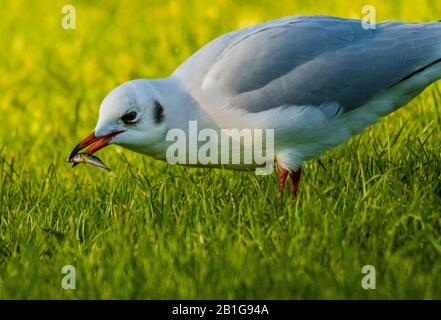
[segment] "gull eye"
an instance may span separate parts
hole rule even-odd
[[[126,124],[130,124],[134,123],[137,117],[137,112],[133,111],[127,113],[121,117],[122,121]]]

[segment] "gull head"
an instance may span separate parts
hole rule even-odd
[[[166,134],[165,117],[165,111],[158,92],[150,80],[131,80],[115,88],[106,96],[101,104],[99,111],[99,117],[95,130],[79,143],[73,150],[70,156],[70,159],[81,150],[87,147],[86,152],[92,154],[96,152],[109,144],[116,144],[131,150],[155,156],[155,154],[164,140]]]

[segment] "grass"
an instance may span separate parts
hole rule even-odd
[[[441,96],[439,87],[432,86],[413,102],[340,147],[309,163],[304,171],[298,203],[277,197],[276,175],[261,177],[253,174],[172,166],[114,147],[105,148],[99,155],[114,171],[110,174],[95,168],[80,166],[73,171],[64,161],[74,145],[94,127],[100,101],[111,88],[129,79],[167,76],[181,62],[204,43],[227,31],[273,18],[300,13],[318,13],[360,18],[363,1],[183,1],[70,1],[77,9],[77,30],[69,31],[60,28],[62,1],[1,1],[0,26],[3,34],[0,43],[0,157],[0,298],[18,299],[41,298],[63,299],[116,298],[126,299],[175,298],[261,298],[300,299],[307,298],[428,299],[441,298],[441,129]],[[434,1],[371,1],[377,9],[377,20],[393,19],[430,21],[441,19],[441,3]],[[368,264],[376,266],[377,290],[364,290],[361,286],[361,267]],[[77,290],[63,290],[61,267],[69,264],[77,269]]]

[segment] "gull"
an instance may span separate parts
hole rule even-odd
[[[189,134],[189,123],[196,120],[199,132],[204,129],[274,129],[274,162],[278,172],[279,190],[284,193],[287,178],[291,178],[291,194],[294,199],[297,195],[301,172],[305,162],[344,142],[381,118],[407,104],[433,82],[441,78],[441,23],[405,23],[397,21],[388,21],[377,24],[374,29],[365,29],[360,20],[323,16],[292,16],[266,22],[222,35],[201,48],[184,62],[168,78],[131,80],[113,89],[104,99],[99,110],[99,117],[95,129],[73,149],[71,157],[83,149],[92,154],[109,144],[114,144],[167,162],[167,149],[171,146],[166,134],[173,128]],[[191,165],[240,170],[255,169],[257,163],[234,165],[196,162]]]

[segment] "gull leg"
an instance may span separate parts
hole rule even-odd
[[[302,169],[303,168],[298,168],[297,170],[293,171],[289,171],[289,175],[291,179],[291,196],[293,200],[295,200],[297,196],[300,180]]]
[[[278,165],[277,166],[278,175],[279,185],[279,189],[282,196],[283,196],[285,189],[286,182],[288,175],[289,171],[286,169]]]

